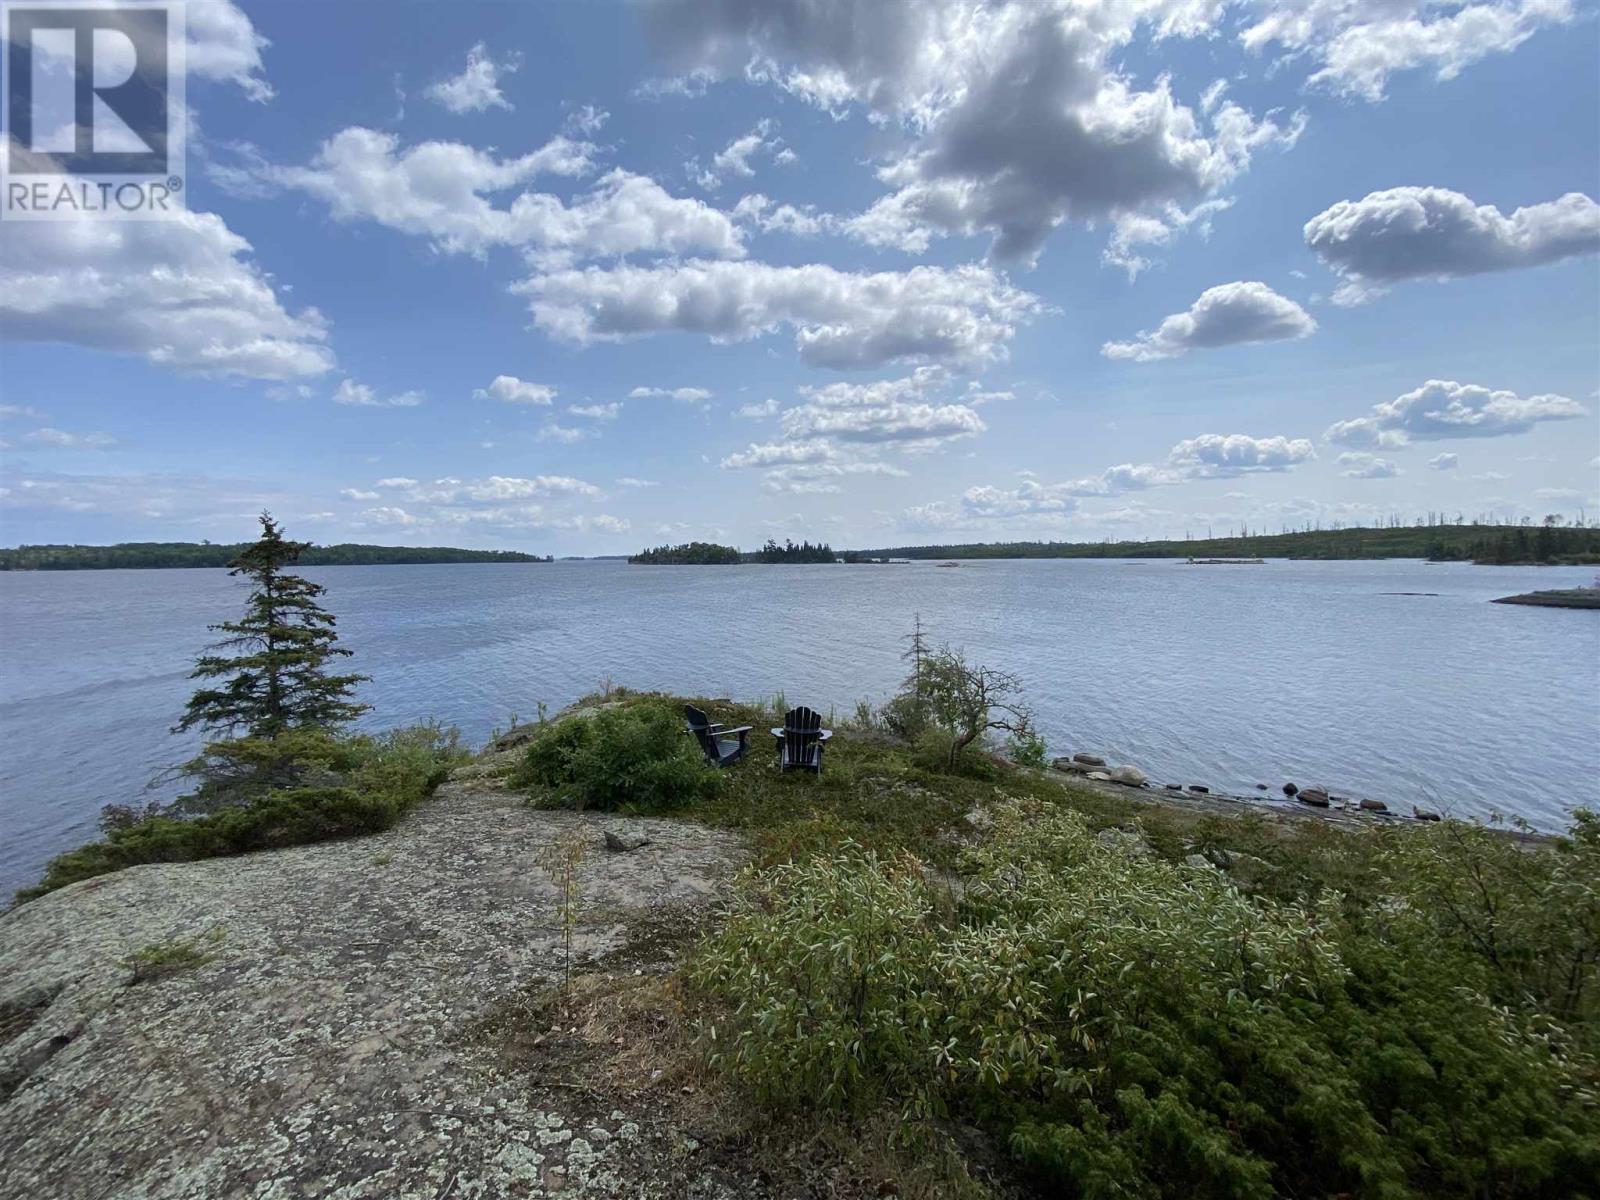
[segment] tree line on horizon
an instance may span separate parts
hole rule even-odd
[[[204,540],[199,543],[122,543],[108,546],[39,544],[0,549],[0,571],[183,568],[226,568],[247,548],[247,544],[215,544]],[[550,562],[551,558],[516,551],[463,549],[447,547],[395,547],[343,543],[320,547],[308,544],[297,560],[302,566],[353,565],[416,565],[466,563],[523,563]]]
[[[1266,556],[1326,560],[1349,559],[1412,558],[1492,564],[1535,563],[1600,563],[1600,529],[1584,525],[1561,525],[1547,518],[1545,524],[1453,524],[1365,526],[1280,532],[1247,532],[1234,536],[1141,541],[1061,542],[1030,541],[902,546],[859,551],[863,556],[920,559],[1042,558],[1120,558],[1253,557]]]

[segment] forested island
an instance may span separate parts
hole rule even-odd
[[[743,560],[737,548],[711,543],[695,541],[677,545],[665,545],[645,550],[629,557],[627,561],[632,564],[661,565],[736,565]]]
[[[101,545],[24,545],[14,548],[0,548],[0,571],[183,568],[218,568],[226,566],[245,548],[243,544],[160,542]],[[446,547],[402,547],[353,544],[309,546],[297,560],[305,566],[361,565],[414,565],[472,563],[548,563],[551,558],[515,551],[476,550]]]
[[[769,539],[759,552],[744,553],[734,547],[704,542],[690,542],[674,546],[666,545],[644,550],[628,558],[628,563],[651,565],[733,565],[743,563],[830,563],[837,561],[835,553],[828,543],[811,544],[808,540],[797,544],[790,540],[780,545],[775,539]]]
[[[1351,559],[1421,558],[1436,561],[1470,561],[1485,564],[1600,564],[1600,528],[1561,525],[1548,522],[1536,525],[1443,524],[1308,530],[1211,538],[1079,543],[1040,541],[906,546],[864,550],[858,553],[877,558],[942,559],[1023,558],[1237,558],[1278,557],[1328,560]]]

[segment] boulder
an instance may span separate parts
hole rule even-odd
[[[635,850],[650,844],[651,839],[636,830],[630,829],[608,829],[603,836],[607,850],[615,852],[626,852]]]
[[[1288,782],[1283,785],[1282,790],[1285,796],[1292,798],[1296,796],[1299,790],[1298,786],[1292,782]]]
[[[531,741],[541,728],[538,723],[516,725],[490,743],[489,750],[499,752],[519,747]]]
[[[1368,798],[1364,798],[1359,801],[1359,808],[1364,811],[1380,813],[1384,813],[1388,812],[1388,806],[1383,801]]]
[[[1164,785],[1165,790],[1180,792],[1183,790],[1182,785],[1168,783]]]
[[[1146,785],[1146,777],[1138,768],[1131,766],[1121,766],[1113,768],[1109,771],[1109,776],[1112,781],[1129,786],[1142,787]]]
[[[1073,761],[1089,766],[1096,767],[1102,767],[1106,765],[1105,760],[1101,757],[1084,753],[1077,753],[1073,755]]]
[[[1096,781],[1107,782],[1111,781],[1111,776],[1103,771],[1088,771],[1085,777],[1092,781]]]
[[[1060,757],[1053,760],[1051,764],[1052,769],[1062,772],[1080,774],[1091,768],[1070,758]]]
[[[1259,782],[1254,786],[1257,791],[1265,791],[1269,790],[1268,785]]]
[[[1199,794],[1209,794],[1210,788],[1204,785],[1188,785],[1187,790],[1192,793]]]
[[[1297,798],[1301,803],[1315,807],[1326,808],[1330,807],[1330,795],[1324,788],[1310,787],[1299,791]]]
[[[1443,819],[1439,813],[1413,806],[1413,814],[1416,820],[1438,822]]]
[[[1218,869],[1216,865],[1204,855],[1199,853],[1190,853],[1184,860],[1186,865],[1199,869],[1214,870]]]

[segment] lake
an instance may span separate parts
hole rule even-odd
[[[1143,768],[1155,783],[1198,783],[1235,794],[1292,781],[1474,817],[1498,809],[1555,830],[1575,803],[1596,804],[1600,767],[1600,613],[1488,604],[1499,595],[1589,583],[1593,569],[1477,567],[1465,564],[1271,561],[1264,566],[1194,566],[1172,561],[1032,560],[872,566],[631,567],[621,562],[313,568],[302,573],[325,584],[354,668],[374,677],[363,690],[369,729],[438,717],[478,743],[514,713],[531,720],[543,700],[552,712],[609,679],[620,685],[750,699],[782,689],[790,702],[849,712],[857,699],[885,700],[904,673],[902,640],[919,612],[933,639],[964,646],[973,660],[1020,675],[1053,755],[1085,750]],[[168,735],[193,687],[186,673],[210,623],[238,615],[245,586],[220,570],[0,573],[0,894],[35,881],[48,857],[92,838],[101,805],[141,800],[146,780],[192,753],[198,740]]]

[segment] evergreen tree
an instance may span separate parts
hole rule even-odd
[[[261,513],[262,538],[242,550],[230,564],[230,575],[246,575],[253,584],[243,619],[209,627],[226,636],[198,658],[191,678],[227,681],[195,691],[174,733],[196,726],[232,735],[242,728],[252,737],[272,738],[292,729],[340,726],[368,709],[348,699],[365,675],[326,673],[331,658],[352,653],[336,645],[335,618],[316,603],[325,588],[285,571],[311,543],[286,540],[279,525],[265,512]]]

